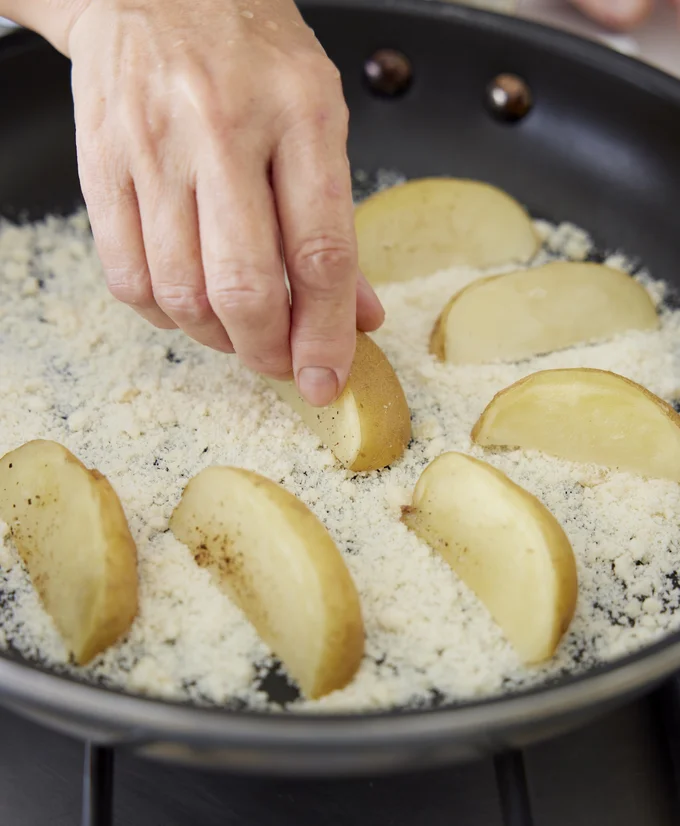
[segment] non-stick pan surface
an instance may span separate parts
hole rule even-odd
[[[425,0],[315,0],[302,4],[305,15],[341,72],[351,113],[350,156],[354,167],[370,172],[386,167],[411,176],[446,174],[484,179],[507,190],[538,216],[574,222],[590,230],[601,249],[621,249],[640,258],[657,276],[680,286],[680,237],[676,209],[680,194],[680,82],[598,46],[524,22]],[[612,665],[529,692],[480,702],[416,712],[309,718],[207,709],[133,697],[52,674],[10,655],[0,655],[0,702],[50,726],[101,742],[125,744],[149,756],[253,772],[310,775],[421,768],[434,764],[475,758],[491,751],[520,746],[571,728],[647,689],[680,667],[680,633]],[[0,213],[14,217],[68,211],[79,202],[68,63],[38,38],[23,33],[0,40]],[[412,61],[414,79],[405,94],[391,99],[375,95],[364,80],[363,62],[379,48],[399,49]],[[516,73],[529,84],[535,105],[524,119],[511,123],[495,118],[488,108],[487,85],[500,73]]]

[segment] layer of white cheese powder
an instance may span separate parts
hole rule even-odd
[[[456,269],[379,290],[387,311],[386,326],[375,335],[400,377],[413,415],[414,439],[402,460],[384,471],[359,476],[338,468],[333,458],[256,377],[232,358],[207,350],[176,331],[157,331],[108,295],[84,213],[20,228],[0,223],[0,454],[34,438],[55,439],[108,477],[120,497],[140,552],[141,610],[129,636],[86,669],[73,668],[51,620],[45,614],[9,539],[0,545],[0,644],[50,665],[136,693],[206,703],[240,702],[254,708],[273,708],[257,680],[270,661],[269,654],[245,619],[168,530],[168,519],[188,479],[208,465],[230,464],[255,470],[275,480],[302,499],[325,524],[342,553],[360,591],[367,633],[366,657],[352,685],[318,702],[293,702],[292,710],[339,712],[425,704],[434,697],[457,701],[525,687],[629,653],[680,627],[680,589],[674,573],[680,569],[680,486],[519,452],[483,452],[470,444],[469,431],[495,392],[538,369],[585,366],[614,370],[672,401],[680,394],[680,313],[664,310],[660,332],[628,334],[608,343],[571,349],[518,364],[458,367],[438,363],[427,353],[430,330],[446,299],[481,273]],[[478,601],[437,555],[404,528],[398,517],[424,467],[445,450],[461,450],[486,459],[542,500],[565,528],[577,556],[580,587],[577,614],[554,660],[540,668],[526,669]],[[573,227],[538,225],[546,241],[542,261],[553,255],[583,259],[591,247],[587,236]],[[641,276],[658,304],[664,286]],[[607,263],[624,268],[627,261],[619,255]]]

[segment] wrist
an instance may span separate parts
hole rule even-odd
[[[68,39],[72,27],[79,16],[89,4],[90,0],[0,0],[0,15],[37,32],[64,54],[68,55]]]

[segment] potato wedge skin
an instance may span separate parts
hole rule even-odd
[[[570,543],[559,523],[541,502],[491,465],[465,454],[450,452],[441,455],[425,469],[415,488],[412,505],[403,509],[402,522],[435,549],[482,601],[526,664],[541,663],[552,656],[574,615],[578,592],[576,563]]]
[[[235,467],[209,467],[190,480],[170,521],[170,526],[176,538],[191,549],[198,564],[210,570],[220,587],[241,609],[263,640],[284,663],[307,697],[317,698],[344,687],[352,680],[363,658],[365,635],[358,592],[342,557],[325,528],[306,506],[282,487],[257,473]]]
[[[361,432],[361,445],[358,454],[349,469],[359,472],[384,468],[401,458],[411,439],[412,432],[410,412],[403,389],[391,365],[383,352],[368,335],[358,332],[356,350],[349,381],[359,412]]]
[[[430,345],[431,352],[440,359],[455,364],[477,364],[515,361],[581,344],[605,340],[632,329],[657,330],[660,323],[654,304],[644,287],[628,274],[599,264],[559,261],[537,267],[476,280],[454,295],[444,309],[433,330]]]
[[[6,522],[39,596],[78,663],[84,665],[112,645],[130,629],[138,610],[137,550],[118,497],[106,478],[96,470],[89,470],[61,444],[35,439],[0,458],[0,517]]]
[[[448,178],[425,178],[407,182],[374,194],[358,205],[355,212],[355,224],[358,240],[360,268],[372,284],[405,281],[454,266],[468,266],[481,269],[512,263],[526,264],[538,251],[541,244],[528,214],[513,198],[498,188],[478,181]]]
[[[311,432],[318,436],[321,442],[332,451],[336,459],[345,467],[351,468],[360,454],[362,434],[359,413],[354,396],[348,384],[338,399],[326,408],[315,408],[308,404],[298,391],[294,381],[280,382],[264,376],[264,381],[276,392],[280,399],[298,415]]]
[[[357,332],[355,354],[348,382],[339,400],[327,408],[319,409],[311,407],[300,396],[292,382],[283,383],[265,379],[286,403],[290,405],[344,466],[357,472],[381,469],[400,459],[411,439],[411,426],[410,413],[403,389],[391,365],[383,352],[366,333]]]
[[[430,354],[434,356],[440,361],[446,361],[446,339],[448,319],[451,310],[452,298],[442,311],[435,322],[430,336],[429,349]]]
[[[107,479],[96,470],[89,471],[97,488],[104,533],[108,537],[109,547],[106,561],[108,586],[105,591],[104,600],[100,616],[99,632],[93,637],[83,655],[84,662],[88,662],[119,639],[130,630],[139,610],[139,584],[137,564],[137,547],[131,535],[124,511],[116,493]]]
[[[497,393],[482,413],[471,432],[472,441],[484,447],[508,447],[534,449],[571,461],[591,463],[655,478],[664,478],[680,482],[680,417],[672,406],[640,385],[613,372],[590,368],[567,368],[541,371],[531,374]],[[504,420],[510,405],[522,404],[526,400],[526,404],[533,404],[532,415],[541,417],[541,427],[531,427],[531,437],[511,438]],[[611,407],[607,414],[607,429],[594,437],[593,424],[602,421],[602,402],[598,402],[598,394],[613,397],[615,402],[625,402],[627,413],[621,427],[631,432],[612,433]],[[532,398],[533,393],[547,389],[561,392],[561,399],[576,405],[579,391],[588,399],[586,408],[577,409],[570,419],[563,406],[550,399],[543,405],[540,399]],[[585,433],[582,443],[566,449],[553,438],[564,433],[568,425],[571,434]],[[639,445],[642,438],[648,442],[637,458],[623,452],[635,439]],[[542,423],[549,414],[556,423],[556,411],[560,426],[545,427]],[[656,423],[653,432],[648,426],[653,419]],[[642,426],[643,430],[636,432],[636,426]],[[526,420],[526,408],[521,415]],[[622,459],[616,461],[617,451]]]

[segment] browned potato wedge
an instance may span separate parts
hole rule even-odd
[[[368,471],[383,468],[401,457],[411,438],[410,413],[402,387],[383,351],[365,334],[358,331],[354,359],[347,386],[337,401],[326,408],[313,408],[299,394],[293,382],[279,382],[267,378],[267,382],[334,454],[340,463],[354,471]]]
[[[358,239],[360,268],[372,284],[404,281],[454,266],[466,266],[483,269],[509,264],[524,264],[534,257],[541,245],[529,215],[513,198],[495,187],[476,181],[446,178],[427,178],[411,181],[377,193],[358,205],[355,212],[355,225]]]
[[[592,463],[645,476],[680,481],[680,417],[670,405],[641,386],[619,375],[606,371],[583,368],[539,371],[499,392],[486,408],[472,430],[472,440],[483,446],[502,446],[533,449],[576,462]]]
[[[561,526],[541,502],[492,466],[466,455],[452,452],[442,455],[426,468],[416,485],[412,505],[403,509],[403,522],[421,538],[433,547],[480,599],[523,660],[528,663],[538,663],[552,656],[573,617],[577,596],[577,572],[572,548]]]
[[[325,528],[302,502],[274,482],[253,472],[231,467],[211,467],[201,472],[189,482],[171,520],[170,527],[177,539],[191,548],[199,565],[210,570],[223,590],[242,610],[262,639],[283,662],[308,698],[317,698],[347,685],[353,678],[362,660],[364,648],[364,631],[358,593],[342,557]]]
[[[128,631],[136,615],[138,606],[137,553],[119,499],[107,479],[97,471],[88,469],[62,445],[48,441],[36,440],[26,444],[0,458],[0,518],[6,522],[39,596],[77,662],[83,666],[115,642]]]
[[[439,359],[455,364],[479,364],[497,361],[516,361],[583,343],[606,339],[631,329],[650,330],[659,328],[659,320],[653,303],[644,287],[626,273],[594,263],[554,262],[543,266],[478,280],[454,295],[446,306],[433,330],[430,349]]]

